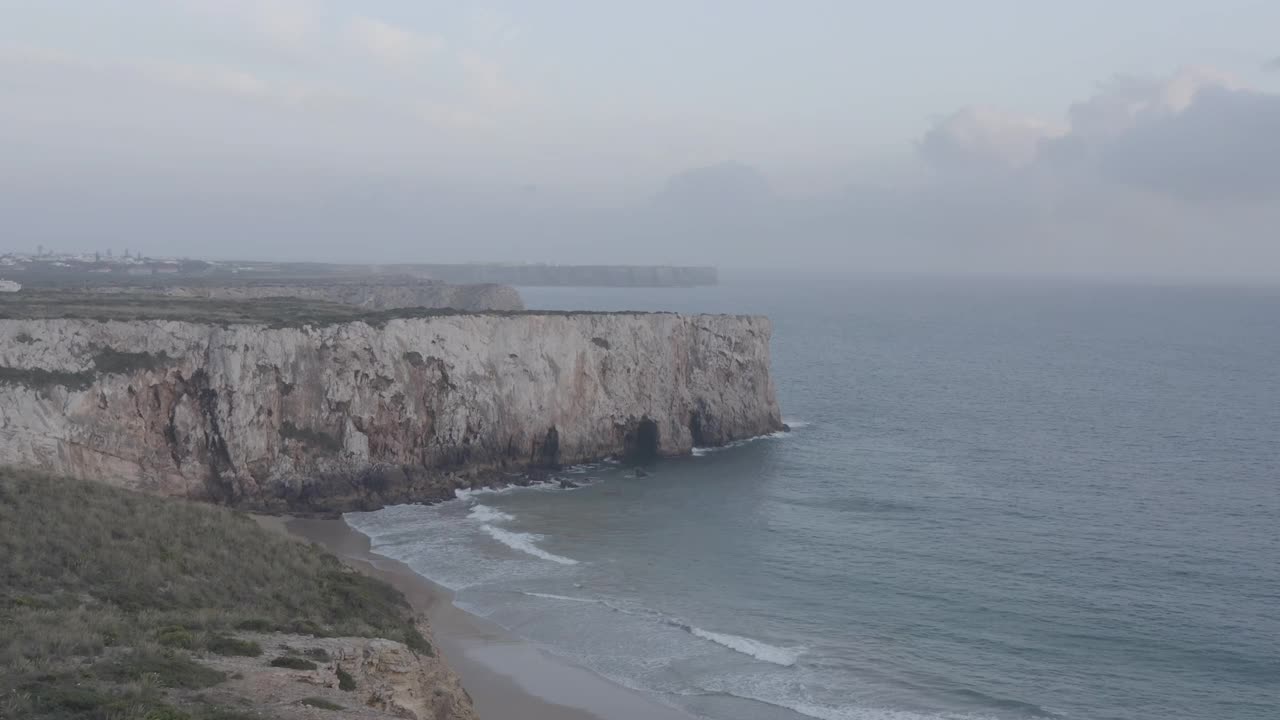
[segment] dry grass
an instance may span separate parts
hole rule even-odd
[[[143,496],[103,485],[0,469],[0,717],[29,717],[50,720],[140,718],[173,710],[178,716],[202,720],[218,711],[184,701],[184,692],[222,682],[222,676],[199,662],[210,654],[257,655],[263,651],[252,641],[235,637],[236,632],[286,631],[313,635],[382,637],[402,641],[424,653],[431,649],[415,628],[409,606],[396,589],[348,569],[322,550],[266,532],[245,515],[223,508]]]
[[[372,310],[330,302],[290,297],[277,297],[234,300],[153,296],[142,294],[101,294],[36,289],[19,293],[0,293],[0,319],[51,319],[64,318],[91,319],[100,321],[171,320],[221,325],[246,324],[263,324],[274,328],[330,325],[360,321],[379,328],[392,319],[480,315],[512,316],[533,315],[641,315],[650,313],[638,311],[601,312],[593,311],[465,311],[448,308],[403,308]]]

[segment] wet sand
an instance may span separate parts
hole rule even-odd
[[[263,526],[286,529],[290,534],[320,545],[361,570],[390,583],[402,591],[417,610],[427,615],[436,641],[449,665],[458,673],[482,720],[691,720],[691,716],[553,656],[485,620],[454,607],[449,591],[417,575],[405,564],[371,553],[368,538],[350,528],[343,520],[259,518]]]

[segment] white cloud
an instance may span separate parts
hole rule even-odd
[[[347,29],[347,39],[352,48],[380,62],[391,65],[407,65],[420,62],[444,48],[444,41],[437,37],[423,34],[403,28],[372,18],[360,16],[350,20]]]
[[[922,139],[918,149],[926,161],[936,168],[949,171],[979,172],[1002,171],[1026,166],[1036,159],[1040,142],[1065,134],[1066,128],[1046,121],[1004,113],[993,109],[972,107],[963,109],[937,123]]]
[[[205,17],[219,19],[239,26],[251,32],[274,49],[291,52],[299,52],[307,50],[319,32],[320,14],[313,0],[180,0],[185,7]]]

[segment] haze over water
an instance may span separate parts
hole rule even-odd
[[[658,309],[766,313],[774,320],[773,358],[780,403],[794,432],[654,465],[643,479],[615,466],[575,469],[570,477],[596,480],[578,491],[527,490],[475,495],[431,508],[403,507],[347,517],[384,552],[456,591],[458,604],[587,667],[708,718],[1055,718],[1135,720],[1270,719],[1280,714],[1280,331],[1280,290],[977,279],[729,276],[722,287],[687,290],[525,289],[530,307]]]

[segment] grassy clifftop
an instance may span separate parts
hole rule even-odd
[[[303,648],[296,657],[267,657],[256,639],[280,631],[308,637],[380,637],[402,642],[419,655],[432,655],[432,647],[418,631],[410,608],[398,590],[346,568],[332,555],[261,529],[251,518],[225,509],[139,495],[102,485],[0,469],[0,717],[58,719],[228,720],[269,717],[219,688],[235,677],[221,669],[225,656],[259,657],[264,668],[310,665]]]
[[[469,315],[488,315],[508,317],[548,315],[568,316],[583,315],[630,315],[669,314],[637,311],[572,311],[486,310],[468,311],[449,308],[398,308],[375,310],[319,300],[288,297],[272,297],[241,300],[173,297],[160,297],[142,294],[101,294],[44,290],[24,291],[17,293],[0,293],[0,319],[30,320],[37,319],[87,319],[101,321],[169,320],[219,325],[262,324],[277,328],[332,325],[360,321],[379,327],[391,320]]]

